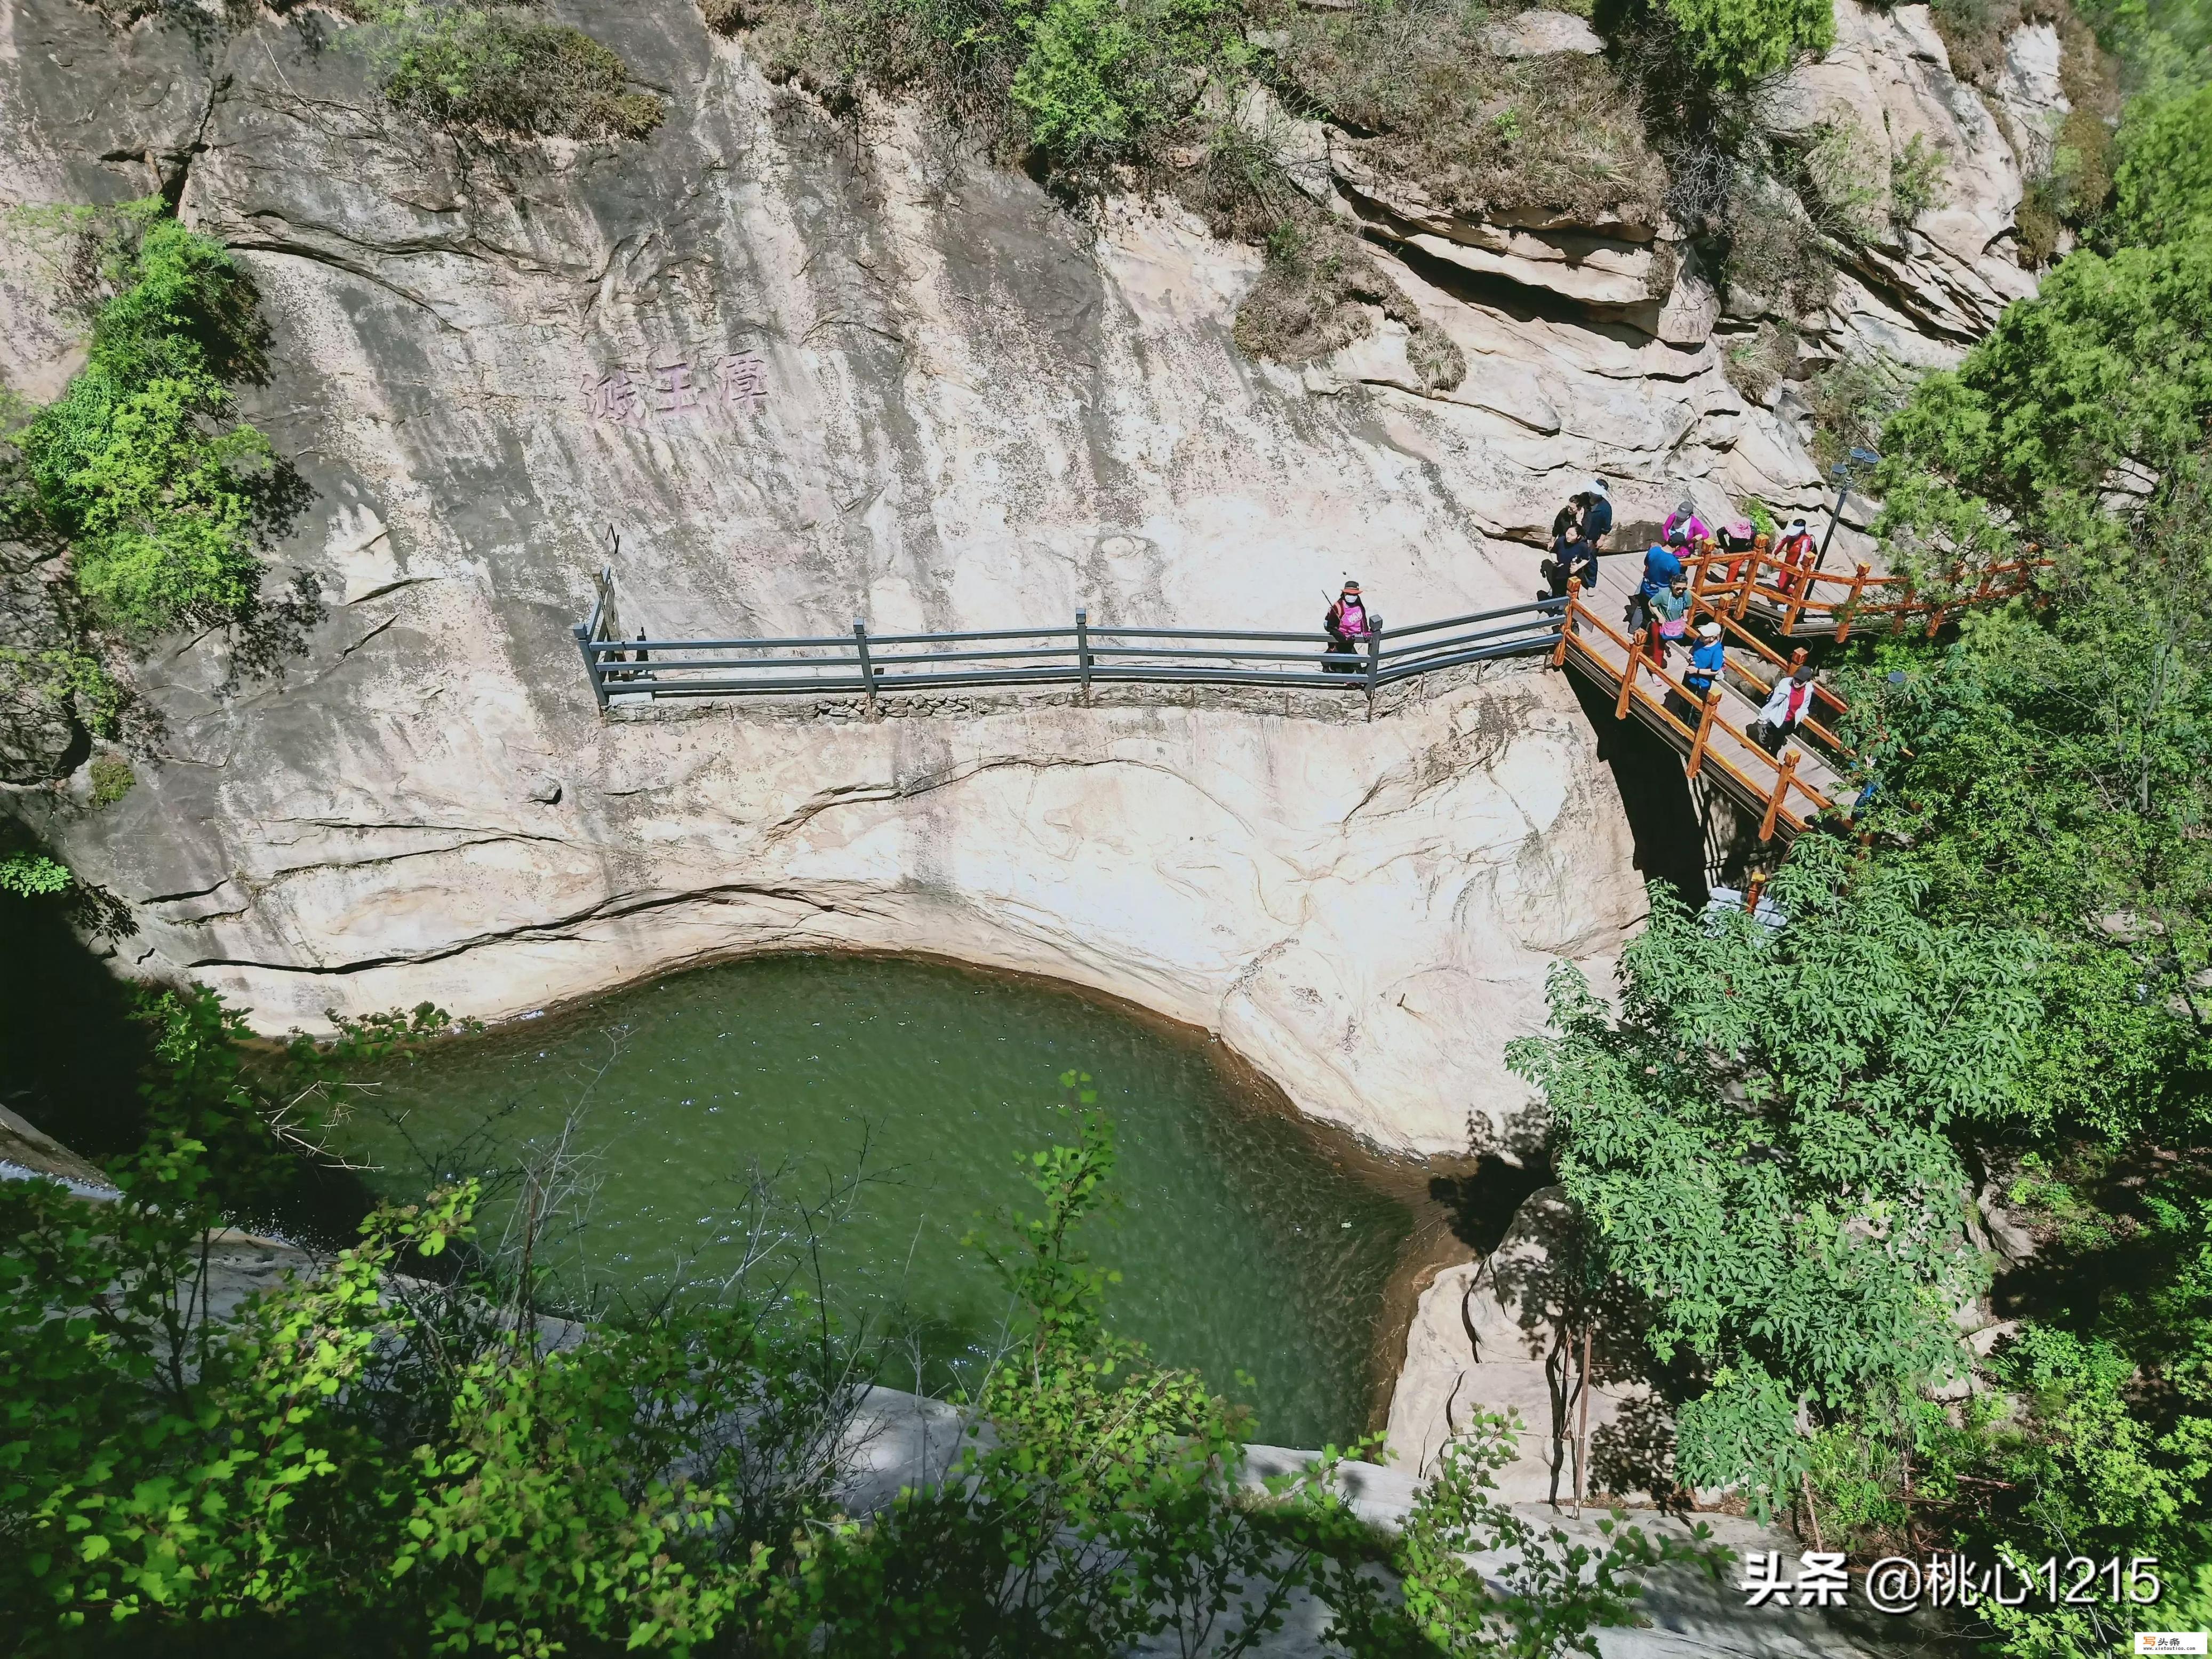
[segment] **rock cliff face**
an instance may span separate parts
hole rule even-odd
[[[1637,922],[1642,902],[1620,803],[1573,699],[1540,671],[1494,675],[1364,724],[1220,702],[1089,710],[1034,704],[847,725],[760,711],[602,724],[568,637],[611,544],[626,624],[678,636],[972,627],[1092,616],[1123,623],[1306,628],[1347,572],[1401,622],[1516,601],[1534,587],[1532,542],[1571,486],[1602,471],[1631,524],[1689,494],[1813,507],[1819,479],[1790,424],[1741,398],[1723,375],[1713,295],[1654,276],[1667,226],[1447,223],[1322,133],[1334,189],[1360,197],[1398,280],[1469,364],[1455,390],[1425,397],[1395,322],[1303,374],[1249,361],[1229,334],[1258,255],[1213,241],[1180,209],[1118,201],[1086,223],[896,109],[843,128],[704,29],[690,0],[553,9],[607,40],[672,106],[667,125],[641,144],[490,142],[434,132],[386,106],[337,20],[309,6],[254,16],[173,4],[123,29],[80,0],[0,0],[0,200],[27,206],[167,194],[182,217],[242,251],[275,328],[274,378],[244,401],[314,491],[272,574],[320,584],[295,640],[173,639],[139,668],[161,726],[121,805],[90,811],[82,736],[47,721],[7,752],[14,807],[137,915],[119,966],[204,978],[275,1028],[423,999],[495,1018],[724,951],[834,945],[936,951],[1073,978],[1215,1028],[1310,1108],[1400,1146],[1463,1146],[1470,1113],[1501,1119],[1518,1103],[1498,1048],[1534,1018],[1548,959],[1604,957]],[[1839,52],[1800,76],[1804,108],[1868,95],[1960,149],[1949,172],[1973,192],[1874,260],[1849,325],[1941,359],[2026,285],[2003,242],[2019,167],[1973,94],[1949,82],[1922,7],[1876,15],[1842,0]],[[76,326],[20,248],[0,283],[0,366],[17,392],[51,396],[75,362]],[[11,631],[34,634],[56,568],[19,556],[4,569]],[[1576,30],[1525,26],[1530,50],[1586,51]]]

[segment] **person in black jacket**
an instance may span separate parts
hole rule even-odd
[[[1594,477],[1586,490],[1574,498],[1580,510],[1579,523],[1582,538],[1593,557],[1601,551],[1613,526],[1613,511],[1607,483],[1601,477]]]
[[[1584,541],[1579,525],[1570,520],[1553,541],[1550,557],[1540,563],[1540,573],[1548,586],[1535,595],[1540,599],[1565,598],[1571,580],[1580,579],[1586,592],[1595,587],[1597,577],[1596,552]]]

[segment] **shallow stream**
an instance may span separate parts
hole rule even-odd
[[[381,1166],[371,1183],[412,1197],[434,1175],[506,1163],[568,1132],[597,1189],[568,1261],[610,1292],[647,1297],[677,1277],[718,1279],[738,1261],[752,1170],[772,1173],[781,1200],[818,1204],[857,1172],[866,1175],[847,1221],[828,1228],[821,1258],[830,1303],[847,1318],[912,1331],[915,1340],[884,1381],[941,1387],[953,1362],[988,1347],[1006,1317],[1006,1297],[981,1252],[960,1243],[982,1216],[1036,1204],[1018,1160],[1050,1141],[1074,1138],[1060,1076],[1086,1071],[1118,1133],[1117,1208],[1083,1239],[1095,1260],[1121,1272],[1109,1305],[1115,1328],[1257,1407],[1260,1437],[1284,1444],[1340,1443],[1372,1420],[1381,1356],[1406,1314],[1409,1248],[1442,1235],[1420,1166],[1391,1164],[1297,1115],[1206,1035],[1039,981],[918,960],[795,956],[687,971],[564,1012],[441,1044],[385,1072],[343,1131],[350,1151]]]

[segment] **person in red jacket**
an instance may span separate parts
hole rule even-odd
[[[1777,550],[1777,556],[1784,568],[1777,585],[1784,594],[1795,595],[1802,579],[1799,573],[1810,571],[1817,558],[1814,543],[1804,519],[1799,517],[1790,523]]]

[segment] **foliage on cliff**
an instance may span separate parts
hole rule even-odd
[[[87,362],[58,401],[40,410],[14,439],[27,460],[27,491],[13,505],[70,544],[75,582],[98,621],[137,636],[156,634],[190,621],[207,624],[237,620],[254,608],[263,568],[256,550],[285,517],[294,483],[263,434],[238,416],[230,385],[259,375],[265,338],[251,279],[218,242],[179,227],[155,199],[88,222],[100,283],[107,295],[94,314]]]
[[[1528,1526],[1489,1496],[1490,1473],[1510,1455],[1502,1421],[1484,1419],[1449,1453],[1400,1536],[1382,1539],[1354,1516],[1333,1481],[1337,1454],[1261,1492],[1239,1484],[1244,1415],[1107,1328],[1107,1274],[1079,1249],[1081,1225],[1109,1198],[1115,1158],[1109,1127],[1086,1114],[1073,1139],[1027,1159],[1041,1210],[1009,1217],[977,1241],[1003,1274],[1015,1320],[967,1408],[971,1433],[943,1483],[905,1490],[871,1516],[842,1512],[869,1356],[789,1283],[750,1283],[738,1299],[667,1300],[627,1322],[586,1329],[541,1326],[527,1239],[503,1256],[475,1234],[475,1182],[371,1215],[356,1246],[211,1322],[202,1279],[222,1166],[281,1161],[270,1123],[283,1098],[244,1079],[234,1016],[198,992],[160,1002],[154,1136],[113,1172],[121,1200],[94,1206],[42,1181],[0,1184],[0,1603],[30,1652],[167,1651],[733,1652],[801,1655],[1113,1655],[1146,1638],[1227,1656],[1246,1651],[1307,1591],[1333,1610],[1326,1644],[1346,1655],[1594,1653],[1592,1630],[1630,1618],[1642,1570],[1688,1553],[1622,1528],[1593,1548]],[[354,1034],[356,1047],[410,1042],[438,1023],[431,1011]],[[1513,1553],[1480,1572],[1465,1558],[1475,1549]],[[287,1064],[319,1073],[323,1057],[295,1048]]]
[[[617,54],[579,29],[548,21],[526,5],[482,4],[474,0],[375,0],[357,9],[370,28],[370,45],[386,94],[395,105],[435,124],[520,134],[585,138],[642,138],[662,125],[667,108],[658,94],[634,89],[629,68]]]

